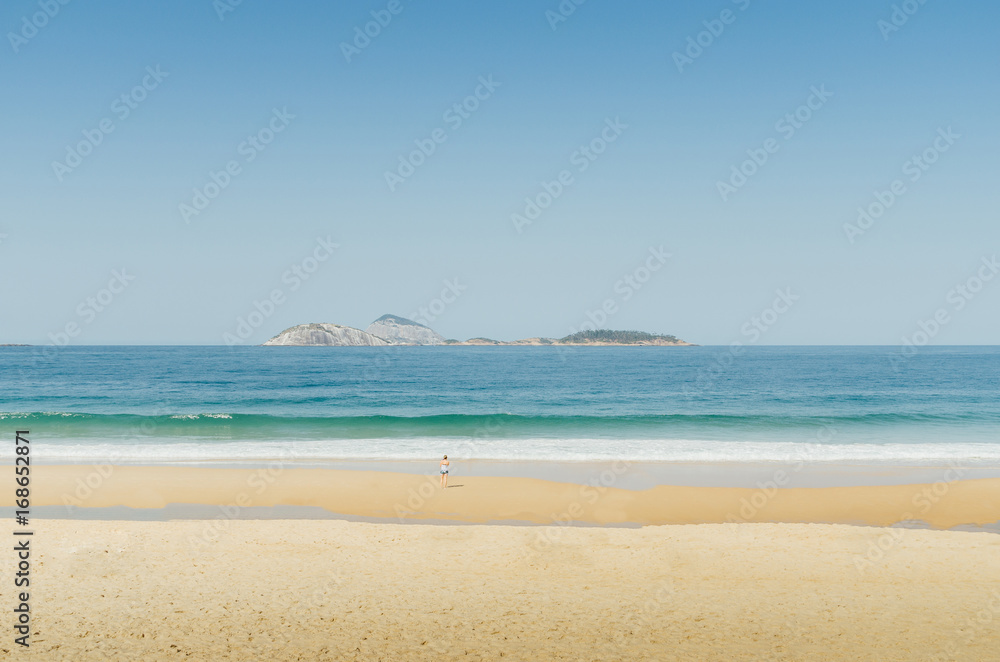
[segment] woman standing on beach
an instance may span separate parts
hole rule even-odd
[[[440,484],[442,488],[446,488],[450,463],[447,455],[444,455],[442,460],[440,464],[440,468],[441,480]]]

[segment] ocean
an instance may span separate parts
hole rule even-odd
[[[122,347],[0,347],[0,434],[12,438],[16,428],[32,431],[33,462],[188,463],[282,459],[303,461],[435,459],[446,453],[461,459],[558,461],[775,462],[804,459],[814,462],[920,465],[956,461],[1000,465],[1000,347],[924,347],[907,357],[891,347],[745,347],[737,354],[728,347]],[[0,444],[0,459],[12,459],[13,444]]]

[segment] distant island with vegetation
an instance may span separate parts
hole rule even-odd
[[[606,330],[602,329],[581,331],[559,338],[535,337],[511,341],[503,341],[482,337],[477,337],[462,341],[445,338],[425,325],[394,315],[384,315],[369,325],[366,330],[330,323],[313,323],[298,325],[287,329],[265,342],[263,346],[379,346],[402,345],[502,346],[694,346],[674,336],[630,330]]]
[[[452,345],[667,345],[688,346],[692,344],[680,340],[672,335],[662,335],[630,330],[607,330],[599,329],[578,332],[558,339],[542,337],[537,337],[512,341],[501,341],[480,337],[470,339],[465,341],[446,340],[441,344]]]

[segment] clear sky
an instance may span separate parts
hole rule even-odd
[[[298,322],[334,322],[363,328],[381,314],[418,315],[447,338],[565,336],[607,306],[603,327],[670,333],[699,344],[896,344],[925,330],[933,344],[997,344],[1000,325],[1000,280],[988,263],[1000,250],[997,208],[1000,99],[1000,4],[991,1],[695,2],[452,1],[270,2],[255,0],[102,1],[10,0],[0,8],[3,153],[0,164],[0,342],[47,343],[71,326],[71,344],[217,344],[243,326],[246,343],[257,343]]]

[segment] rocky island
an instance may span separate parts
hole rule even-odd
[[[679,339],[672,335],[664,335],[635,331],[598,330],[582,331],[557,339],[553,338],[535,337],[511,341],[502,341],[479,337],[463,341],[447,339],[426,326],[399,316],[388,314],[378,318],[363,331],[356,328],[330,323],[315,323],[299,325],[287,329],[265,342],[264,346],[378,346],[401,345],[528,346],[692,346],[692,344]]]
[[[384,339],[394,344],[436,345],[446,343],[445,338],[426,326],[405,318],[387,314],[377,319],[366,329],[367,333]]]
[[[392,344],[388,341],[355,328],[329,323],[313,323],[295,326],[285,330],[262,344],[268,346],[382,346]]]

